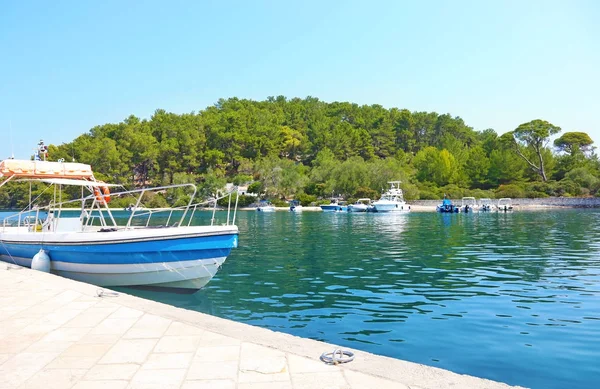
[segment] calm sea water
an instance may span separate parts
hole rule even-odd
[[[468,374],[534,388],[594,388],[600,386],[600,212],[589,210],[561,210],[541,212],[515,212],[511,214],[459,214],[413,213],[406,215],[380,214],[273,213],[239,212],[240,244],[206,288],[193,295],[187,295],[123,288],[128,293],[246,323]]]
[[[301,336],[326,341],[375,353],[532,388],[594,388],[600,384],[600,212],[587,210],[561,210],[549,212],[516,212],[509,214],[444,215],[433,213],[413,213],[406,215],[380,214],[272,213],[242,212],[238,214],[240,244],[206,288],[191,296],[133,290],[126,291],[182,307]]]

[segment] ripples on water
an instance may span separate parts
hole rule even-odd
[[[407,215],[382,214],[264,213],[239,213],[240,244],[207,288],[192,296],[159,293],[145,296],[176,305],[251,324],[473,375],[536,388],[596,388],[600,379],[600,211],[562,210],[549,212],[516,212],[512,214],[454,214],[414,213]],[[140,296],[150,292],[133,291]]]

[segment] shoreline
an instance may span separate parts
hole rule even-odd
[[[513,205],[514,211],[538,211],[562,209],[573,209],[582,208],[584,207],[551,205],[541,205],[530,204],[526,205]],[[410,212],[436,212],[436,205],[428,205],[412,204],[408,203],[410,206]],[[318,206],[307,206],[302,208],[302,212],[322,212],[322,209]],[[289,207],[275,207],[276,212],[290,212]],[[256,207],[245,207],[237,209],[239,211],[256,211]],[[351,212],[332,212],[335,213],[353,213]],[[484,212],[487,213],[496,213],[497,211]],[[477,211],[473,213],[481,213]]]

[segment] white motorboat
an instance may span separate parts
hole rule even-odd
[[[477,202],[475,198],[473,197],[463,197],[461,201],[461,204],[460,211],[466,213],[470,213],[475,211],[478,210]]]
[[[498,200],[497,207],[497,211],[500,212],[509,212],[513,211],[512,199],[510,198],[502,198]]]
[[[374,209],[378,212],[406,212],[410,211],[410,205],[406,204],[403,197],[403,192],[400,188],[401,181],[389,181],[390,187],[381,197],[381,198],[373,203]]]
[[[479,212],[488,212],[492,211],[494,207],[493,204],[492,200],[489,198],[481,198],[480,201],[479,208]]]
[[[302,206],[298,200],[293,200],[290,202],[290,206],[289,211],[292,212],[298,213],[303,211],[303,207]]]
[[[371,199],[367,198],[360,198],[353,204],[348,205],[348,212],[366,212],[373,207],[371,204]]]
[[[272,205],[269,201],[261,200],[256,208],[256,211],[261,212],[275,212],[275,206]]]

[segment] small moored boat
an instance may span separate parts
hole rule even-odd
[[[272,205],[270,201],[262,200],[261,200],[256,208],[256,211],[261,212],[275,212],[275,206]]]
[[[345,202],[337,198],[331,198],[329,204],[324,204],[319,207],[325,212],[344,212],[348,210],[348,206],[345,203]]]
[[[303,208],[299,201],[297,200],[293,200],[290,202],[290,206],[289,211],[299,213],[297,212],[302,212]]]
[[[479,212],[489,212],[493,210],[493,204],[491,199],[489,198],[482,198],[480,199]]]
[[[475,211],[478,209],[476,199],[473,197],[463,197],[461,201],[461,205],[460,210],[465,213],[470,213]]]
[[[367,212],[374,207],[371,204],[371,199],[367,198],[360,198],[353,204],[348,205],[348,212]]]
[[[436,207],[437,212],[444,213],[458,213],[459,211],[459,207],[455,206],[450,199],[444,198],[441,204]]]
[[[410,206],[405,203],[403,196],[403,192],[400,188],[401,181],[389,181],[390,187],[381,197],[379,200],[373,202],[374,209],[378,212],[406,212],[410,211]]]
[[[497,207],[497,211],[500,212],[509,212],[513,211],[512,200],[511,198],[502,198],[498,200]]]

